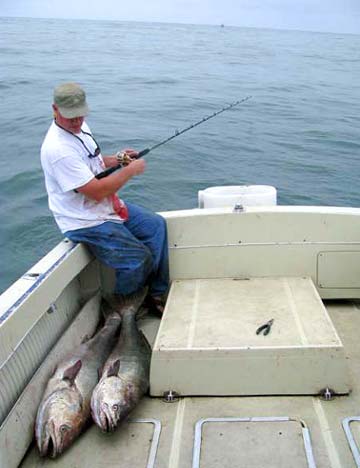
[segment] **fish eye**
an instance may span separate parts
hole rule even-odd
[[[117,411],[119,407],[117,404],[114,404],[112,407],[114,411]]]
[[[62,433],[66,433],[69,429],[70,431],[70,427],[68,425],[64,424],[60,426],[60,430]]]

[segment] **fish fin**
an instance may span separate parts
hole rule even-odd
[[[83,344],[87,342],[91,338],[90,336],[86,334],[86,336],[85,334],[81,341],[81,344]]]
[[[71,366],[67,368],[64,372],[62,379],[64,380],[68,380],[70,383],[70,385],[73,385],[76,377],[78,374],[82,366],[82,361],[79,359]]]
[[[107,377],[116,376],[117,376],[120,368],[120,359],[115,359],[117,360],[113,361],[109,369],[107,370],[106,375]]]

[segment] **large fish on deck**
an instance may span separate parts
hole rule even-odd
[[[82,344],[58,364],[53,375],[48,382],[46,389],[38,410],[35,427],[35,437],[41,456],[47,455],[54,458],[63,452],[81,432],[90,418],[90,402],[92,392],[98,381],[101,370],[116,341],[116,335],[121,324],[121,318],[118,313],[111,311],[107,316],[104,326],[89,340]]]
[[[125,299],[123,304],[119,304],[118,311],[122,318],[122,325],[118,342],[105,364],[101,378],[94,390],[91,401],[91,410],[94,421],[102,430],[107,432],[114,431],[119,423],[133,410],[149,387],[149,375],[151,352],[151,348],[142,332],[137,328],[136,317],[137,313],[146,295],[146,290],[141,290],[140,292]]]

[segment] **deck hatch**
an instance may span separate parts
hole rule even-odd
[[[350,427],[350,424],[355,421],[356,421],[360,422],[360,417],[358,416],[353,416],[351,417],[343,418],[342,425],[346,435],[347,439],[349,445],[355,462],[358,468],[360,467],[360,454],[358,446],[355,440],[354,436]]]
[[[303,440],[307,464],[308,468],[316,468],[316,464],[314,459],[311,441],[310,432],[304,421],[298,419],[285,416],[286,417],[258,417],[236,418],[232,417],[222,418],[207,418],[197,421],[195,428],[195,432],[193,452],[192,468],[200,468],[200,461],[202,445],[204,439],[203,434],[203,428],[204,424],[217,423],[282,423],[297,422],[301,425],[301,429]],[[295,461],[293,458],[290,465],[294,466]]]
[[[146,468],[153,468],[155,464],[156,457],[159,441],[161,430],[161,422],[158,420],[150,418],[151,419],[132,419],[127,422],[132,423],[149,423],[154,425],[154,431],[151,440],[151,444],[149,452],[149,455],[147,463]]]
[[[161,396],[170,389],[183,396],[277,395],[318,394],[321,389],[329,387],[339,394],[347,394],[350,388],[346,359],[342,343],[311,278],[279,277],[275,278],[243,278],[176,280],[172,284],[165,311],[153,349],[150,376],[150,392],[152,396]],[[271,331],[265,335],[255,331],[273,319]]]

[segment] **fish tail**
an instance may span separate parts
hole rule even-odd
[[[138,311],[144,301],[147,294],[148,289],[149,288],[145,287],[133,293],[125,296],[121,295],[116,297],[116,301],[115,310],[120,316],[124,316],[125,312],[126,314],[130,313],[135,315]]]
[[[126,314],[130,313],[136,315],[142,304],[147,294],[148,289],[149,288],[145,287],[129,295],[115,295],[103,298],[102,306],[102,310],[105,320],[114,314],[122,318]]]
[[[101,309],[105,323],[108,323],[113,321],[117,321],[121,320],[121,317],[115,308],[109,300],[103,298],[101,306]]]

